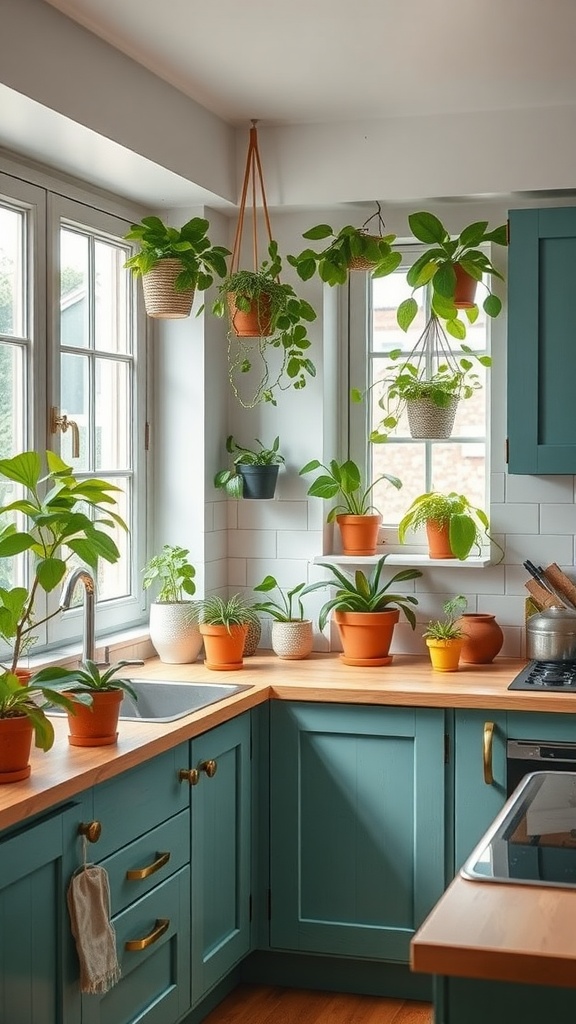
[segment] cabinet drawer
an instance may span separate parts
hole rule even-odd
[[[189,811],[183,811],[150,831],[124,848],[102,861],[101,865],[109,874],[112,914],[116,914],[144,895],[188,863],[190,856],[190,820]]]
[[[179,769],[188,767],[188,744],[183,744],[131,770],[96,787],[93,792],[94,818],[101,822],[102,833],[97,845],[97,856],[100,861],[133,840],[189,806],[189,785],[180,781],[178,775]]]

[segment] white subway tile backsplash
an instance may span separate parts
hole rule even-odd
[[[213,514],[213,523],[211,529],[218,531],[228,529],[228,514],[227,501],[212,502]]]
[[[225,592],[228,586],[228,577],[227,573],[228,567],[228,563],[227,559],[221,559],[210,562],[206,562],[205,573],[205,594],[207,595],[216,592]]]
[[[277,554],[277,535],[275,531],[253,530],[234,530],[229,532],[229,557],[266,557],[275,558]]]
[[[237,529],[245,529],[280,530],[285,529],[306,531],[308,526],[307,501],[278,501],[244,500],[239,503]]]
[[[525,651],[524,632],[522,628],[518,626],[507,626],[503,625],[502,630],[504,637],[504,643],[498,657],[515,658],[520,658],[525,657]]]
[[[500,503],[505,501],[505,483],[506,475],[503,473],[492,473],[490,479],[490,496],[491,504],[496,503]]]
[[[576,506],[573,504],[559,503],[551,503],[549,504],[542,504],[540,508],[540,532],[543,534],[576,534]]]
[[[227,524],[229,530],[234,530],[237,528],[238,520],[238,507],[241,499],[239,500],[234,500],[230,499],[225,502],[226,506]]]
[[[229,533],[225,530],[207,533],[204,540],[205,546],[205,557],[208,562],[217,560],[222,558],[226,558]]]
[[[246,585],[252,587],[258,585],[268,574],[275,578],[282,589],[290,589],[302,582],[307,583],[309,562],[305,559],[272,559],[252,558],[247,561]],[[260,598],[265,601],[265,594]]]
[[[448,593],[481,594],[479,593],[504,594],[504,564],[494,565],[481,568],[467,568],[460,563],[453,562],[445,567],[424,567],[422,577],[416,580],[416,593],[427,592],[438,594]]]
[[[511,595],[520,595],[524,597],[530,596],[525,587],[525,583],[531,578],[527,570],[521,565],[507,565],[505,569],[505,593]]]
[[[507,536],[505,559],[506,564],[522,563],[528,558],[535,564],[547,565],[554,561],[560,564],[571,564],[573,553],[573,536],[561,535],[556,536],[511,534]]]
[[[230,587],[245,587],[249,585],[247,581],[247,562],[245,558],[228,558],[228,580]]]
[[[215,502],[207,502],[204,507],[204,532],[211,532],[214,528],[214,510]]]
[[[572,503],[574,499],[574,480],[572,476],[533,476],[507,475],[505,483],[506,487],[506,502],[514,503],[523,502],[530,502]]]
[[[536,503],[491,503],[491,531],[508,535],[518,533],[540,533],[540,504]],[[568,532],[566,531],[549,531],[543,530],[541,532]],[[568,508],[570,506],[562,506]]]
[[[321,533],[313,531],[303,531],[283,530],[278,532],[278,541],[277,554],[279,558],[285,558],[310,559],[314,557],[321,551],[322,537]]]
[[[477,612],[484,614],[493,614],[501,627],[505,626],[512,626],[517,624],[523,622],[525,600],[523,596],[499,595],[481,595],[478,600],[478,605]]]

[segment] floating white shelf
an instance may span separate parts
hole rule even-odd
[[[373,556],[353,556],[338,554],[331,554],[315,556],[312,560],[313,564],[328,562],[332,564],[344,566],[351,565],[376,565],[382,554],[387,554],[386,565],[453,568],[482,568],[492,564],[489,556],[471,556],[463,561],[456,559],[433,559],[423,553],[382,552]]]

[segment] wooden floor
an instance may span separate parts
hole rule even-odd
[[[283,988],[270,986],[241,985],[233,992],[204,1020],[203,1024],[432,1024],[433,1018],[431,1004],[369,996]]]

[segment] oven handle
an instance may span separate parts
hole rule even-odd
[[[553,761],[576,762],[576,744],[566,742],[526,741],[508,740],[507,745],[507,760],[525,760],[533,762],[548,762]]]
[[[483,738],[483,774],[485,785],[493,785],[494,781],[492,759],[494,730],[495,726],[494,722],[489,721],[484,723]]]

